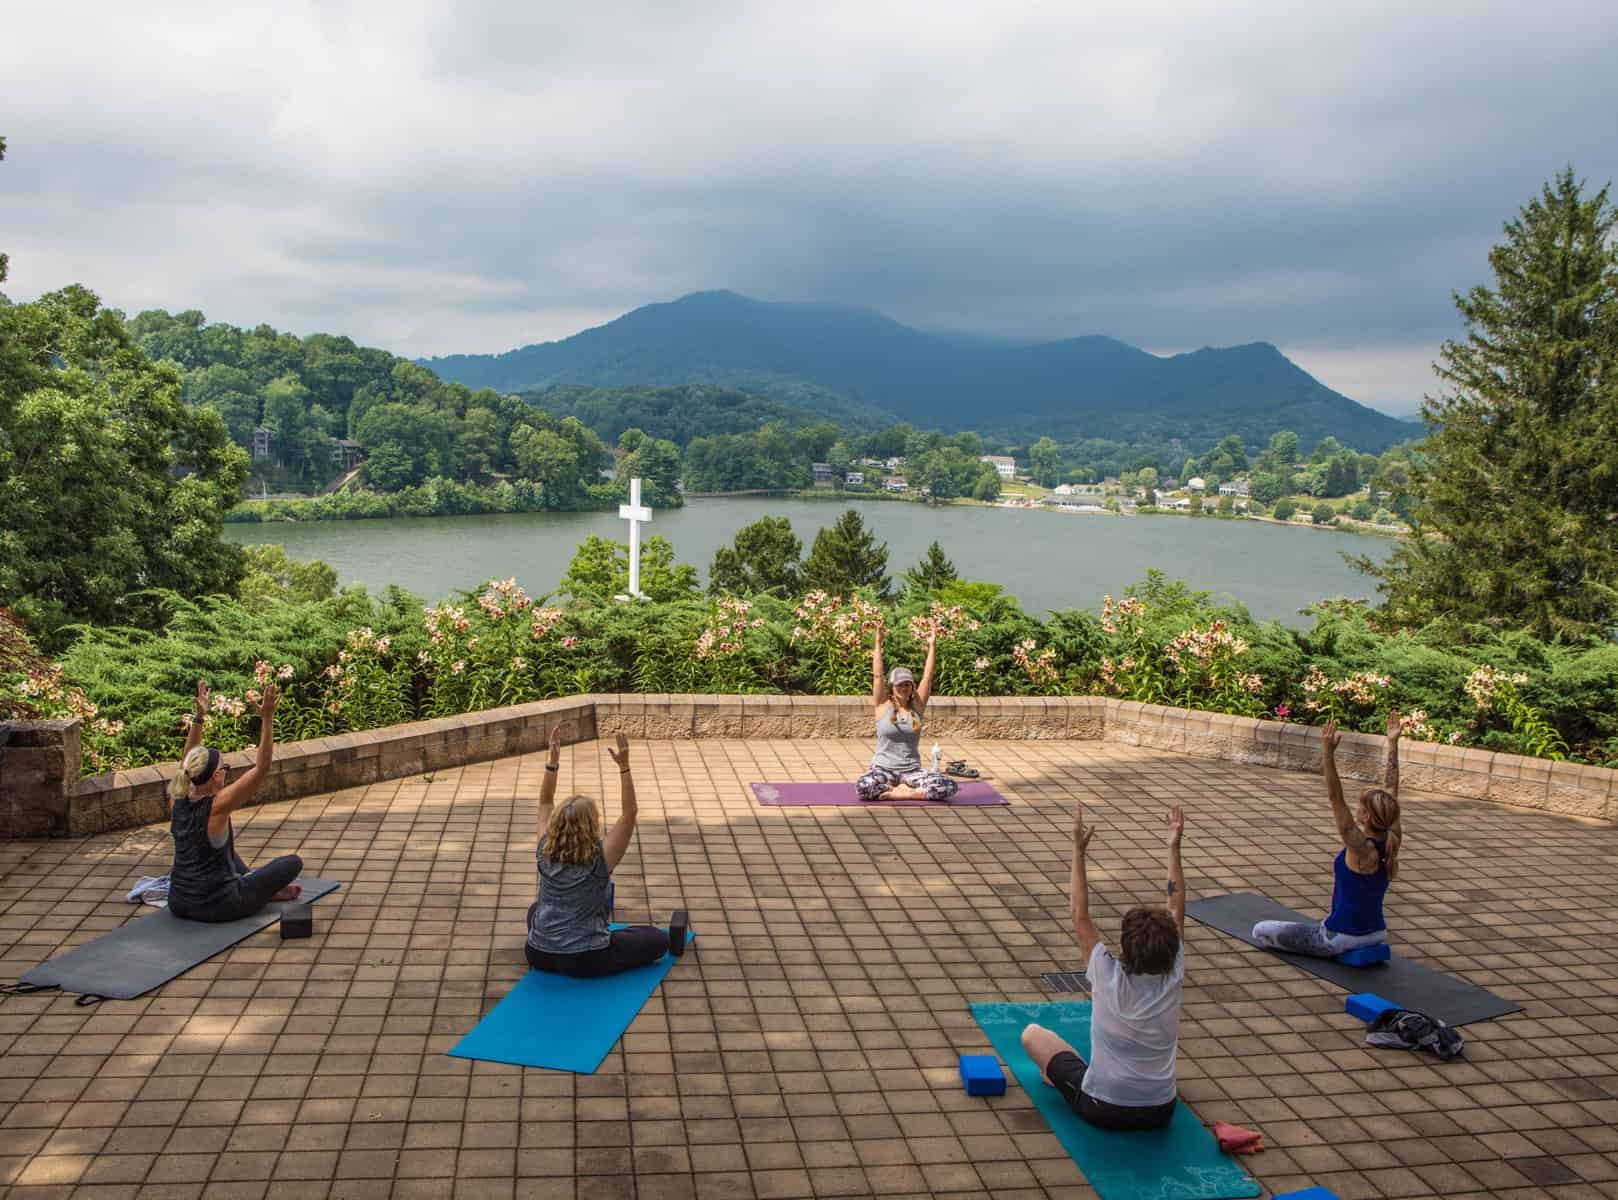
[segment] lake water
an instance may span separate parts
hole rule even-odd
[[[999,582],[1035,615],[1054,608],[1092,608],[1157,568],[1198,588],[1241,600],[1258,617],[1305,625],[1297,610],[1321,597],[1372,595],[1371,583],[1344,563],[1342,553],[1384,558],[1394,545],[1387,539],[1255,522],[1161,516],[1106,516],[981,507],[932,508],[912,502],[853,503],[877,537],[889,545],[889,571],[896,576],[921,560],[930,541],[938,540],[963,577]],[[392,582],[433,601],[491,578],[514,577],[535,596],[555,588],[579,542],[592,533],[627,541],[627,524],[606,512],[226,525],[225,536],[233,542],[281,542],[293,558],[326,560],[342,581],[377,588]],[[765,514],[787,517],[807,552],[817,530],[833,523],[848,503],[768,498],[690,500],[683,509],[656,512],[648,530],[671,539],[678,561],[693,563],[704,577],[717,547],[730,543],[738,529]]]

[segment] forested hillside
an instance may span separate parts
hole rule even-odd
[[[1209,443],[1232,431],[1258,445],[1283,428],[1293,430],[1309,445],[1329,436],[1360,450],[1375,452],[1414,436],[1416,427],[1361,405],[1321,384],[1266,342],[1159,358],[1114,339],[1093,336],[1043,343],[1015,343],[920,332],[867,309],[826,305],[765,303],[727,292],[708,292],[645,307],[569,338],[496,355],[460,355],[422,361],[445,378],[476,387],[521,390],[564,384],[616,387],[708,383],[807,405],[836,420],[823,395],[926,428],[969,429],[1010,441],[1047,435],[1058,439],[1105,438],[1137,443],[1181,439]]]

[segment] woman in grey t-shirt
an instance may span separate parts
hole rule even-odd
[[[608,976],[656,961],[669,949],[667,932],[654,926],[633,926],[612,931],[609,925],[609,878],[626,851],[636,825],[637,805],[625,735],[619,734],[608,752],[621,772],[620,818],[603,838],[601,812],[595,800],[578,794],[555,807],[562,732],[559,727],[552,732],[538,810],[538,896],[528,911],[526,957],[533,969],[580,977]]]
[[[936,635],[929,636],[924,670],[919,685],[909,667],[896,666],[886,678],[883,669],[883,630],[878,626],[873,653],[872,699],[876,728],[876,750],[869,769],[856,783],[856,792],[862,801],[885,799],[948,800],[959,790],[956,781],[944,774],[923,769],[920,752],[923,712],[930,697],[936,657]]]

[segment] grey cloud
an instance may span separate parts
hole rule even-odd
[[[341,332],[409,354],[505,350],[697,288],[730,287],[766,298],[859,302],[921,326],[1048,338],[1100,332],[1159,349],[1273,340],[1359,399],[1407,412],[1431,383],[1423,364],[1456,329],[1449,293],[1486,277],[1486,252],[1505,220],[1566,162],[1598,183],[1618,173],[1609,115],[1618,109],[1618,17],[1607,3],[1302,6],[1275,3],[1201,9],[1166,3],[1073,6],[645,4],[604,8],[424,0],[413,6],[334,4],[299,9],[163,4],[155,12],[31,5],[10,18],[19,44],[0,91],[10,155],[0,170],[0,239],[12,255],[14,296],[81,279],[121,306],[201,307],[216,319]]]

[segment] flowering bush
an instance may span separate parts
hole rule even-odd
[[[1311,664],[1301,684],[1304,695],[1302,707],[1328,720],[1350,725],[1376,710],[1381,700],[1382,691],[1389,686],[1389,677],[1358,670],[1343,678],[1332,680],[1317,666]]]
[[[843,597],[816,590],[807,594],[794,610],[795,623],[791,643],[805,647],[812,664],[819,694],[857,694],[866,690],[870,676],[870,660],[877,630],[886,628],[884,614],[877,605],[860,596]]]
[[[1068,611],[1036,622],[992,584],[958,583],[933,594],[879,606],[866,597],[813,593],[795,604],[778,598],[547,607],[507,579],[431,607],[391,589],[376,598],[354,591],[320,602],[279,602],[258,610],[221,597],[196,602],[169,596],[173,616],[162,637],[115,629],[88,629],[57,664],[37,654],[0,613],[0,719],[74,715],[83,721],[86,770],[174,760],[183,738],[179,720],[199,675],[215,688],[205,736],[223,749],[245,745],[255,728],[251,703],[271,674],[282,683],[277,735],[288,740],[579,692],[771,691],[863,695],[869,687],[871,647],[877,628],[888,629],[888,661],[919,667],[926,637],[937,636],[937,695],[1067,694],[1089,690],[1127,698],[1318,723],[1334,715],[1345,727],[1380,733],[1391,708],[1401,709],[1409,737],[1618,763],[1618,645],[1561,646],[1483,630],[1466,646],[1374,630],[1362,606],[1341,602],[1319,606],[1310,630],[1288,630],[1154,576],[1120,600],[1106,598],[1099,613]]]
[[[104,717],[80,688],[67,684],[60,665],[50,664],[42,670],[29,672],[11,685],[23,704],[7,706],[18,708],[19,719],[51,720],[56,719],[77,719],[81,724],[82,768],[92,774],[128,766],[129,757],[119,740],[124,731],[124,722]]]
[[[1013,660],[1022,670],[1035,691],[1050,694],[1064,694],[1060,687],[1061,675],[1056,665],[1057,653],[1054,647],[1039,649],[1037,641],[1030,637],[1019,641],[1012,652]]]
[[[962,605],[933,601],[926,611],[912,615],[906,624],[910,636],[918,645],[918,654],[922,653],[929,638],[936,638],[936,652],[934,694],[949,695],[972,694],[977,679],[992,665],[987,657],[975,654],[966,638],[982,629],[982,622]]]
[[[1543,713],[1524,698],[1522,689],[1530,680],[1525,672],[1508,673],[1486,664],[1476,667],[1468,676],[1464,689],[1484,719],[1493,712],[1506,718],[1523,754],[1560,760],[1567,757],[1568,747],[1564,738],[1544,717]]]
[[[695,641],[694,653],[704,678],[702,682],[714,691],[747,692],[757,690],[758,680],[748,655],[747,643],[749,631],[763,628],[766,623],[763,616],[750,616],[753,606],[748,600],[726,597],[716,602],[702,632]]]

